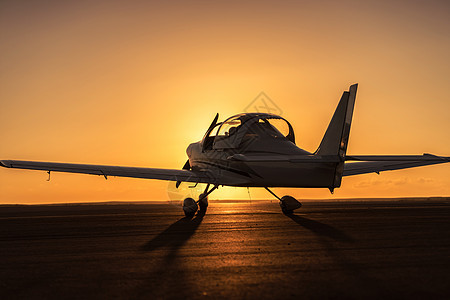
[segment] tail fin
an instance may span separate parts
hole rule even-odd
[[[345,91],[342,96],[329,125],[321,142],[318,149],[316,150],[315,154],[320,155],[339,155],[340,158],[345,158],[347,147],[355,100],[357,88],[357,84],[350,86],[349,91]]]
[[[350,86],[349,91],[344,92],[320,144],[318,148],[314,154],[324,156],[338,156],[340,161],[340,162],[336,164],[334,180],[331,186],[329,188],[332,193],[333,189],[340,186],[344,167],[345,156],[346,154],[352,118],[356,95],[357,89],[357,84]]]

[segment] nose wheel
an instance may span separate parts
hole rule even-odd
[[[208,195],[204,193],[202,193],[199,197],[198,206],[199,204],[199,210],[202,212],[206,212],[208,205]]]
[[[264,188],[280,201],[279,204],[281,209],[284,214],[289,215],[287,214],[292,214],[294,210],[299,208],[303,205],[300,202],[293,197],[287,195],[280,198],[268,188],[266,187]]]
[[[185,214],[186,217],[190,217],[194,216],[197,211],[199,210],[199,212],[204,213],[206,212],[208,205],[208,195],[212,193],[214,190],[218,188],[218,186],[217,185],[208,191],[210,184],[208,184],[205,190],[201,195],[200,193],[199,199],[200,200],[196,201],[192,198],[186,198],[183,202],[183,210]]]
[[[192,217],[194,216],[198,209],[198,205],[196,201],[192,198],[189,197],[189,198],[184,199],[183,204],[183,210],[185,214],[186,217]]]

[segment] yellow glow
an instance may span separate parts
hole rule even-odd
[[[42,3],[12,1],[1,4],[0,15],[0,141],[0,159],[15,159],[172,168],[181,168],[186,160],[185,150],[188,144],[201,138],[217,111],[222,119],[240,112],[263,90],[283,111],[282,115],[293,124],[298,146],[313,151],[317,147],[343,90],[357,81],[359,86],[348,151],[352,154],[421,154],[425,152],[450,156],[450,93],[448,82],[450,43],[449,4],[445,2],[420,3],[381,1],[325,1],[307,3],[303,1],[213,2],[197,1],[164,3],[148,1],[99,1],[92,3],[49,1]],[[106,181],[101,177],[54,173],[49,183],[45,173],[0,168],[0,203],[83,202],[117,200],[167,200],[167,183],[149,180],[113,178]],[[333,197],[381,197],[450,195],[450,166],[442,165],[345,179]],[[287,193],[300,198],[330,198],[328,190],[279,189],[279,193]],[[217,191],[211,198],[248,198],[247,190],[230,188]],[[251,190],[253,198],[272,198],[265,190]]]

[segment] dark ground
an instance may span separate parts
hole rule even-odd
[[[50,298],[54,299],[117,298],[230,298],[271,299],[296,298],[433,298],[450,299],[450,201],[445,198],[438,201],[377,201],[308,202],[293,216],[282,215],[277,202],[237,202],[231,203],[211,202],[206,216],[185,219],[180,208],[169,204],[154,204],[19,206],[0,206],[0,299]]]

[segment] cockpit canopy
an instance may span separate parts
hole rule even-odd
[[[233,116],[227,119],[223,122],[217,124],[206,133],[203,142],[203,150],[220,149],[234,149],[239,148],[247,149],[249,145],[258,141],[257,145],[261,147],[265,145],[273,145],[289,142],[295,144],[295,139],[292,127],[284,118],[276,115],[264,113],[246,113]]]

